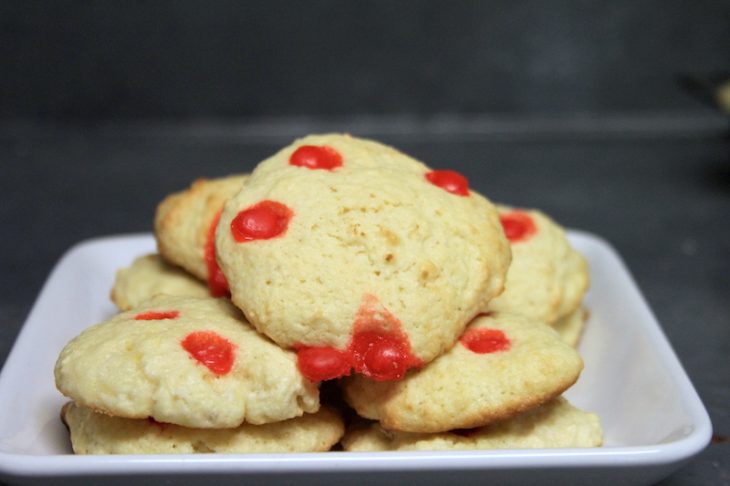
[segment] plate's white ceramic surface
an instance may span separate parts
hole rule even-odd
[[[116,269],[128,265],[135,256],[155,250],[153,239],[147,234],[96,239],[76,245],[58,263],[42,291],[0,375],[0,476],[4,481],[45,484],[51,481],[73,483],[80,477],[108,484],[127,481],[156,483],[189,482],[208,484],[304,483],[354,481],[360,484],[408,483],[421,484],[444,482],[489,484],[566,483],[585,484],[648,484],[669,474],[706,446],[712,433],[708,415],[656,321],[619,257],[605,242],[587,233],[569,232],[572,243],[588,258],[592,272],[592,287],[585,300],[591,314],[580,348],[585,361],[585,371],[567,395],[576,406],[599,414],[605,431],[605,446],[597,449],[395,453],[350,453],[242,455],[134,456],[72,456],[66,431],[59,419],[59,410],[65,399],[54,389],[53,366],[62,346],[86,327],[104,319],[116,311],[108,298]]]

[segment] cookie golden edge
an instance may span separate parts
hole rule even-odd
[[[387,430],[377,423],[369,422],[360,422],[349,427],[341,442],[343,450],[351,452],[453,450],[518,449],[551,448],[595,448],[603,445],[603,432],[600,419],[596,414],[581,410],[571,404],[564,397],[556,397],[550,401],[526,413],[487,426],[472,429],[429,434],[425,433],[412,433]]]
[[[340,414],[334,408],[323,406],[317,412],[279,422],[261,425],[244,424],[238,427],[229,429],[198,429],[157,422],[147,419],[132,419],[116,417],[79,406],[73,402],[67,402],[61,409],[61,419],[68,429],[70,441],[75,454],[129,454],[258,453],[323,452],[331,450],[344,434],[344,423]]]

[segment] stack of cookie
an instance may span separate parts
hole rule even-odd
[[[600,446],[602,433],[596,416],[576,409],[560,395],[576,381],[584,365],[575,348],[586,316],[580,304],[589,282],[586,261],[571,248],[562,229],[542,213],[496,206],[471,189],[465,177],[451,170],[434,170],[389,146],[344,135],[321,135],[302,138],[258,165],[251,175],[197,181],[187,190],[166,197],[158,207],[154,225],[159,254],[142,256],[119,272],[111,294],[122,313],[83,332],[62,350],[55,369],[57,388],[72,401],[62,411],[75,453],[130,453],[324,451],[336,446],[353,451],[413,449],[565,447]],[[319,385],[327,380],[337,384],[346,404],[320,404]]]

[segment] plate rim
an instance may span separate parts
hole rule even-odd
[[[640,324],[657,342],[663,363],[671,366],[673,383],[678,387],[692,422],[692,430],[680,438],[664,443],[633,446],[609,446],[587,449],[520,449],[459,451],[414,451],[313,453],[130,455],[86,456],[69,454],[25,454],[0,448],[0,476],[23,477],[70,476],[82,474],[116,474],[133,475],[174,472],[180,474],[250,474],[358,472],[365,471],[426,471],[447,469],[462,470],[472,469],[505,470],[517,467],[538,468],[546,467],[557,468],[626,467],[679,465],[702,451],[711,442],[712,426],[708,412],[630,270],[614,247],[602,237],[584,230],[567,229],[568,238],[585,241],[610,255],[632,286],[631,290],[639,299],[649,318]],[[78,242],[64,252],[52,268],[16,338],[0,372],[0,391],[18,360],[17,355],[27,339],[29,324],[63,265],[77,253],[82,253],[90,247],[133,240],[142,243],[154,239],[150,232],[95,236]]]

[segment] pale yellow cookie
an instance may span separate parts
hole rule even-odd
[[[62,408],[62,419],[69,429],[72,448],[76,454],[178,454],[201,453],[274,453],[297,452],[321,452],[330,450],[344,434],[344,424],[338,413],[327,407],[321,408],[318,412],[280,422],[261,425],[244,424],[236,428],[224,429],[197,429],[162,423],[146,419],[127,419],[110,416],[69,402]]]
[[[408,164],[412,170],[421,171],[424,165],[422,162],[392,147],[377,141],[353,136],[349,134],[329,133],[308,135],[296,140],[291,144],[283,148],[275,155],[267,159],[257,167],[255,173],[255,177],[269,177],[273,174],[278,177],[282,170],[290,172],[299,167],[291,165],[292,155],[303,146],[330,147],[340,155],[340,165],[332,169],[333,171],[371,169],[378,169],[385,165],[400,167]]]
[[[562,397],[557,397],[541,406],[518,416],[486,426],[454,433],[450,432],[430,434],[421,434],[389,431],[384,429],[377,423],[364,427],[349,430],[342,441],[344,450],[354,452],[390,451],[401,450],[460,450],[485,449],[574,448],[598,447],[602,445],[602,429],[597,415],[579,410]]]
[[[512,262],[507,275],[507,279],[504,292],[489,304],[489,309],[502,312],[520,313],[532,318],[552,324],[562,317],[571,313],[578,308],[589,284],[589,274],[586,260],[569,244],[564,229],[547,216],[539,211],[518,209],[502,206],[497,207],[512,248]]]
[[[588,311],[584,308],[578,308],[578,309],[560,319],[554,323],[553,327],[565,342],[574,347],[577,347],[583,332],[588,315]]]
[[[201,281],[179,267],[167,263],[157,254],[150,254],[136,258],[131,265],[118,271],[111,292],[111,299],[120,310],[129,310],[155,295],[159,294],[198,297],[205,297],[209,295],[208,287]]]
[[[298,371],[295,355],[278,347],[256,332],[230,303],[223,299],[158,296],[133,309],[87,329],[65,346],[55,365],[56,385],[61,392],[82,406],[123,418],[153,418],[158,421],[198,428],[234,428],[242,423],[261,424],[279,421],[317,411],[319,406],[318,388]]]
[[[213,226],[216,222],[226,200],[237,192],[247,179],[248,175],[234,175],[216,179],[197,179],[188,189],[167,196],[157,207],[154,225],[155,235],[159,252],[166,261],[183,268],[202,281],[208,282],[219,277],[215,275],[217,270],[210,267],[217,267],[212,238]],[[211,286],[214,290],[216,286],[215,280]],[[219,292],[213,295],[223,295]]]
[[[533,408],[559,395],[576,381],[583,367],[583,363],[576,350],[561,340],[560,336],[550,327],[517,314],[496,314],[475,318],[453,348],[422,369],[408,374],[403,380],[395,382],[377,382],[358,376],[346,378],[342,381],[345,399],[362,417],[377,420],[387,429],[413,432],[440,432],[461,428],[472,428],[508,418]]]
[[[495,210],[490,201],[463,186],[465,178],[452,172],[433,171],[419,162],[391,148],[375,142],[342,135],[307,136],[259,164],[241,191],[227,202],[215,235],[219,262],[229,282],[234,303],[240,307],[255,327],[285,348],[327,348],[332,358],[339,351],[342,364],[351,359],[356,372],[382,379],[397,379],[403,370],[426,363],[451,347],[468,322],[501,292],[511,253]],[[330,169],[303,167],[289,163],[301,147],[326,147],[341,159],[341,165]],[[311,374],[328,380],[346,373],[343,367],[335,373]],[[444,189],[439,178],[453,179],[457,187]],[[362,349],[374,349],[377,357],[360,354],[356,340]],[[383,339],[376,347],[365,339]]]

